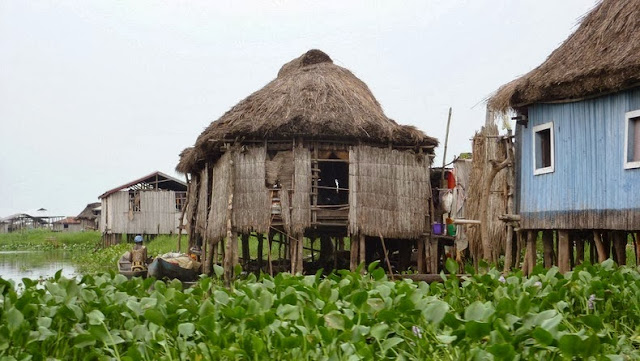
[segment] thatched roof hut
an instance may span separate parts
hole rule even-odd
[[[501,87],[489,101],[489,109],[496,111],[503,112],[509,109],[523,107],[534,103],[549,102],[568,102],[616,92],[640,86],[640,30],[640,17],[637,12],[640,7],[640,0],[605,0],[596,6],[582,21],[578,29],[539,66],[523,76]]]
[[[319,50],[311,50],[282,66],[275,79],[240,102],[211,124],[197,139],[194,146],[183,150],[176,170],[191,175],[188,216],[190,220],[192,240],[213,246],[231,234],[268,233],[277,227],[289,240],[300,240],[325,231],[355,237],[419,238],[428,227],[424,217],[428,214],[427,200],[430,196],[428,170],[437,140],[412,126],[400,125],[386,116],[367,85],[346,69],[334,64],[328,55]],[[292,244],[292,264],[302,257],[302,246],[297,250]],[[301,270],[301,262],[291,270]],[[364,260],[363,246],[360,258]]]

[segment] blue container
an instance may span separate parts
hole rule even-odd
[[[433,234],[440,235],[444,233],[444,225],[441,223],[433,223],[432,229],[433,233]]]

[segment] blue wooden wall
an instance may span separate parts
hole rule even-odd
[[[625,112],[640,109],[640,87],[632,90],[583,101],[563,104],[534,104],[528,108],[529,123],[527,129],[521,126],[519,177],[519,212],[523,216],[523,228],[558,229],[623,229],[636,230],[640,228],[640,169],[623,169],[624,136]],[[533,166],[532,130],[534,126],[553,121],[555,152],[555,172],[534,176]]]

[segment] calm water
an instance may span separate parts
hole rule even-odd
[[[62,269],[62,275],[68,278],[77,276],[77,272],[70,259],[70,253],[63,251],[56,250],[54,251],[0,251],[0,275],[3,279],[15,281],[16,285],[21,284],[22,278],[38,279],[52,277],[58,270]]]

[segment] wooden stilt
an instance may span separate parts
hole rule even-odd
[[[247,269],[245,268],[249,265],[250,257],[249,234],[243,234],[241,235],[242,245],[242,259],[243,268]]]
[[[574,232],[569,232],[569,252],[570,270],[573,270],[575,266],[574,251],[575,241],[578,235]]]
[[[582,235],[581,236],[576,238],[575,241],[575,253],[576,251],[575,260],[575,264],[578,265],[582,264],[584,262],[585,250],[585,241]]]
[[[640,239],[640,232],[637,232],[633,233],[632,231],[631,235],[632,233],[634,243],[635,251],[635,256],[636,264],[635,262],[636,267],[640,265],[640,243],[639,245]]]
[[[542,233],[543,250],[544,256],[544,267],[549,268],[553,266],[554,255],[553,232],[550,230],[544,230]]]
[[[523,233],[524,231],[519,230],[516,234],[516,248],[514,266],[516,269],[521,267],[521,255],[523,247],[524,240],[523,239]]]
[[[257,237],[257,242],[258,240],[257,249],[257,265],[259,272],[263,272],[262,268],[263,266],[263,254],[264,240],[264,236],[261,232],[256,235]]]
[[[600,231],[594,231],[594,242],[596,246],[598,257],[598,262],[601,263],[605,261],[608,257],[608,252],[606,252],[604,243],[603,242]]]
[[[273,277],[273,273],[272,254],[272,250],[273,232],[271,231],[269,231],[268,236],[268,263],[269,273],[271,277]]]
[[[417,240],[417,271],[421,274],[426,273],[426,267],[425,248],[425,244],[426,238],[422,237]]]
[[[613,240],[614,250],[616,257],[616,262],[620,265],[626,265],[626,256],[627,234],[625,231],[617,231],[613,233]]]
[[[337,252],[337,249],[335,249],[335,245],[333,244],[329,235],[324,234],[320,236],[320,252],[319,259],[323,265],[331,261],[334,256],[334,252]],[[335,264],[334,267],[335,269]]]
[[[537,231],[531,230],[527,232],[526,249],[527,276],[531,274],[536,264],[536,249]]]
[[[355,271],[357,267],[358,263],[359,251],[359,240],[358,235],[351,235],[350,240],[350,269],[351,271]]]
[[[366,238],[364,234],[360,234],[359,239],[359,244],[358,249],[359,253],[358,262],[358,266],[361,262],[366,264]]]
[[[379,235],[380,239],[384,255],[385,260],[388,270],[389,275],[392,280],[394,279],[394,277],[392,269],[388,256],[388,254],[383,236],[380,233]]]
[[[565,230],[559,230],[557,234],[558,234],[558,267],[560,272],[564,273],[570,270],[569,249],[569,232]]]

